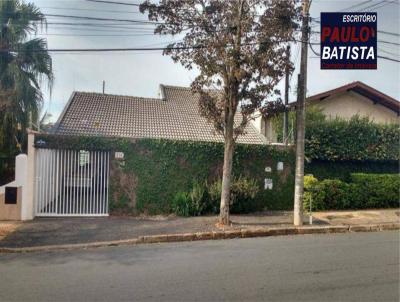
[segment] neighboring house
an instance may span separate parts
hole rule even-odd
[[[100,136],[109,137],[143,138],[200,141],[223,142],[223,136],[215,133],[214,126],[199,114],[198,103],[198,95],[192,93],[190,88],[160,85],[160,98],[147,98],[83,92],[74,92],[64,109],[53,129],[53,133],[64,135]],[[257,144],[266,144],[265,137],[260,134],[253,125],[249,122],[244,134],[238,137],[238,143]],[[241,116],[239,112],[236,117],[237,124],[241,121]]]
[[[315,106],[319,108],[323,114],[332,119],[338,117],[338,118],[349,119],[354,116],[367,117],[373,122],[386,124],[391,123],[399,123],[400,105],[399,101],[361,82],[358,81],[327,91],[317,94],[307,98],[307,106]],[[257,118],[254,123],[256,128],[260,129],[260,132],[265,135],[268,142],[276,142],[276,134],[269,119]],[[290,103],[291,110],[295,110],[296,103]]]
[[[371,121],[378,123],[399,123],[400,106],[400,102],[397,100],[361,82],[357,81],[307,98],[308,105],[317,105],[325,115],[330,118],[334,118],[339,117],[345,119],[349,119],[356,115],[363,117],[369,117]]]

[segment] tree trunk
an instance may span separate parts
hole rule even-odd
[[[224,155],[223,175],[222,180],[221,200],[220,207],[220,212],[219,223],[223,225],[228,225],[230,221],[229,216],[229,211],[231,188],[232,171],[233,159],[234,148],[233,129],[234,117],[233,113],[229,113],[226,128],[225,138]]]

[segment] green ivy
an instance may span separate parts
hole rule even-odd
[[[130,173],[136,175],[139,181],[136,190],[136,205],[138,212],[145,212],[153,214],[160,213],[168,213],[172,211],[171,205],[174,198],[178,192],[189,192],[196,181],[206,181],[210,183],[222,176],[223,145],[218,143],[192,142],[142,139],[132,143],[127,142],[118,145],[118,150],[125,153],[125,163],[122,169],[126,173]],[[292,207],[294,181],[293,174],[294,153],[292,149],[253,145],[236,145],[234,157],[234,175],[248,176],[257,179],[261,192],[257,197],[257,201],[263,208],[274,209],[288,209]],[[274,179],[274,190],[263,190],[265,177]],[[277,161],[283,161],[286,168],[280,172],[276,171]],[[264,172],[267,165],[272,167],[272,173]]]

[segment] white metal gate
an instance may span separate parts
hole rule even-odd
[[[110,152],[101,151],[67,150],[57,149],[36,149],[36,161],[35,210],[36,216],[104,216],[108,215],[109,163],[110,159]]]

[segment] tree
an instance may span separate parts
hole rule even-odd
[[[28,4],[18,0],[6,0],[0,2],[0,22],[1,26],[0,37],[0,121],[3,125],[2,130],[4,132],[2,136],[9,141],[3,145],[15,146],[9,142],[16,140],[24,142],[26,136],[24,131],[28,126],[30,121],[34,121],[38,120],[39,109],[43,101],[43,96],[41,92],[41,83],[46,79],[50,89],[53,80],[52,61],[50,56],[47,51],[47,44],[45,40],[40,38],[36,38],[30,39],[30,36],[36,33],[39,28],[46,25],[46,21],[44,16],[34,4]]]
[[[286,67],[285,49],[288,42],[293,40],[297,11],[294,1],[264,0],[238,0],[234,1],[200,0],[179,0],[175,1],[161,1],[157,4],[146,1],[140,5],[140,11],[148,14],[148,19],[156,24],[155,34],[183,35],[183,39],[179,42],[170,43],[163,54],[170,55],[175,62],[179,62],[187,69],[197,68],[199,74],[191,84],[192,91],[200,95],[199,106],[200,114],[205,117],[214,125],[217,132],[223,135],[225,144],[220,211],[220,223],[224,225],[229,224],[229,211],[233,156],[236,139],[239,135],[244,134],[244,129],[256,112],[267,113],[276,106],[268,104],[267,100],[279,100],[279,92],[274,88],[283,75]]]

